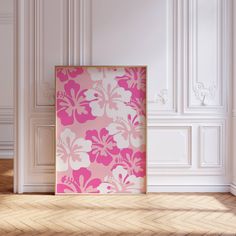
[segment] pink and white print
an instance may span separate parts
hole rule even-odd
[[[100,66],[96,67],[82,66],[57,66],[56,69],[56,181],[56,194],[94,193],[99,194],[132,193],[145,193],[146,162],[146,67],[138,66],[123,67],[119,66],[110,67]]]

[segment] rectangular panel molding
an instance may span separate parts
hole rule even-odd
[[[222,167],[223,155],[223,149],[222,151],[223,145],[223,134],[222,129],[223,129],[222,125],[208,125],[210,126],[203,125],[202,127],[201,125],[199,129],[200,133],[200,167],[209,167],[218,168]]]
[[[176,69],[177,49],[177,1],[173,0],[160,1],[150,0],[148,4],[143,0],[134,0],[124,1],[108,0],[93,1],[91,3],[92,15],[89,27],[92,33],[91,42],[91,62],[95,65],[144,65],[148,64],[148,111],[149,115],[153,115],[176,114],[177,110],[177,73]],[[109,18],[109,24],[106,22]],[[134,5],[136,10],[134,11]]]
[[[166,6],[165,13],[166,35],[165,55],[166,60],[158,67],[160,71],[165,70],[161,73],[157,73],[157,75],[162,75],[155,79],[159,83],[149,82],[154,84],[150,86],[148,100],[148,112],[150,116],[172,114],[176,114],[177,110],[178,97],[177,94],[178,89],[177,87],[178,83],[177,70],[177,41],[176,43],[177,35],[177,2],[173,0],[165,0]],[[161,55],[160,51],[157,53]]]
[[[191,126],[173,126],[169,125],[167,126],[149,126],[148,137],[148,150],[149,150],[148,154],[149,166],[153,168],[154,167],[176,167],[174,168],[183,167],[191,167],[192,157],[191,149],[192,143],[192,135]]]
[[[29,156],[31,157],[28,163],[29,163],[29,170],[34,173],[54,173],[55,167],[55,126],[53,120],[49,119],[38,119],[33,118],[31,119],[30,134],[30,138],[29,136],[30,144],[30,151]]]
[[[35,69],[34,75],[35,77],[33,91],[35,91],[33,95],[35,101],[33,107],[35,109],[53,109],[55,96],[54,93],[55,89],[54,70],[54,65],[60,65],[68,63],[69,48],[68,47],[68,30],[69,26],[68,19],[68,1],[62,0],[35,0],[30,2],[34,10],[34,15],[31,14],[31,22],[34,22],[33,28],[31,28],[32,32],[33,43],[34,63],[31,67]],[[57,12],[57,14],[53,14],[53,12]]]
[[[186,54],[185,55],[185,72],[184,89],[185,93],[184,106],[185,113],[195,113],[206,114],[220,112],[221,110],[225,111],[225,101],[226,77],[225,70],[227,66],[227,51],[226,42],[229,29],[229,24],[226,23],[226,1],[218,0],[190,0],[188,1],[184,1],[185,22],[184,37]]]
[[[40,167],[44,168],[49,166],[54,169],[55,163],[55,128],[54,126],[44,125],[39,125],[34,128],[36,128],[35,133],[35,147],[36,151],[35,156],[35,163],[34,163],[36,167]]]

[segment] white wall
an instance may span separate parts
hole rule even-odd
[[[232,138],[231,142],[233,154],[232,152],[232,175],[231,194],[232,192],[235,196],[236,194],[236,147],[235,143],[236,137],[236,65],[236,21],[236,4],[234,0],[233,9],[233,52],[233,101],[232,120],[232,126],[233,124],[232,130],[233,130],[231,138]]]
[[[98,0],[19,0],[17,5],[18,9],[18,32],[17,36],[18,66],[17,76],[18,106],[18,146],[17,153],[20,161],[18,176],[22,179],[17,191],[53,191],[54,183],[54,65],[63,64],[80,65],[111,65],[115,64],[128,65],[148,65],[148,191],[229,191],[229,185],[231,181],[230,154],[231,78],[230,58],[231,26],[231,0]]]
[[[13,4],[13,0],[0,0],[0,158],[12,158],[13,152],[13,72],[14,74],[13,65]]]

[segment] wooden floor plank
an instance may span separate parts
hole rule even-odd
[[[13,191],[13,159],[0,159],[0,193],[12,193]]]
[[[85,196],[56,196],[50,195],[28,194],[17,195],[8,192],[12,189],[12,160],[0,160],[0,193],[0,231],[0,235],[36,235],[55,236],[92,235],[138,235],[142,236],[161,235],[165,236],[170,235],[236,235],[236,197],[228,193],[163,193],[142,195],[108,196],[93,196],[89,195]]]

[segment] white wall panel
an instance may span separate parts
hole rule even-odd
[[[12,16],[10,17],[6,17],[9,19],[1,19],[1,12],[0,15],[0,31],[1,39],[0,50],[1,52],[0,61],[0,108],[13,108],[13,72],[14,74],[13,67],[13,27],[12,22],[13,24],[13,20]]]
[[[54,119],[47,116],[43,118],[31,118],[30,121],[28,142],[29,142],[27,159],[26,157],[25,162],[25,170],[24,177],[26,185],[39,184],[43,185],[44,184],[49,184],[53,185],[54,181],[55,161],[55,132]]]
[[[155,127],[150,127],[148,134],[148,144],[149,142],[148,149],[149,165],[153,167],[153,166],[158,167],[189,167],[191,164],[191,160],[192,156],[191,151],[191,147],[192,143],[191,138],[191,127],[185,126],[159,126]]]
[[[30,130],[30,145],[29,149],[30,155],[31,158],[28,160],[29,166],[29,170],[30,170],[35,173],[39,173],[47,171],[47,172],[54,173],[55,165],[55,130],[54,123],[53,119],[45,118],[41,119],[37,118],[33,118],[31,119]]]
[[[55,85],[54,71],[55,65],[68,64],[69,50],[69,0],[34,0],[32,1],[25,1],[24,16],[25,14],[25,33],[24,38],[27,52],[25,56],[27,63],[25,69],[24,106],[26,116],[23,121],[25,128],[25,141],[26,145],[24,159],[24,168],[23,172],[24,180],[23,191],[34,191],[35,187],[37,192],[39,187],[46,191],[52,191],[54,183],[55,159],[55,115],[54,111]]]
[[[54,170],[55,162],[55,128],[54,126],[44,125],[39,125],[35,126],[36,130],[34,130],[35,134],[35,150],[37,151],[34,156],[35,156],[35,166],[38,166],[43,168],[50,167]],[[44,148],[47,147],[49,148]]]
[[[220,109],[223,109],[226,84],[226,81],[223,82],[225,74],[223,74],[225,66],[224,56],[226,47],[224,47],[226,30],[225,19],[225,8],[224,1],[220,0],[211,0],[207,1],[201,0],[191,0],[186,2],[186,16],[188,20],[186,23],[187,50],[186,61],[188,70],[187,71],[187,78],[185,81],[185,113],[192,112],[196,113],[204,109],[204,114],[211,112],[215,112]]]
[[[19,105],[23,108],[18,115],[19,119],[18,128],[25,141],[25,145],[21,145],[20,156],[24,161],[24,177],[22,191],[53,191],[54,179],[54,141],[53,137],[54,129],[54,65],[61,64],[124,65],[148,65],[148,183],[150,191],[166,190],[199,190],[202,186],[203,191],[226,191],[230,180],[230,147],[229,143],[230,131],[230,121],[228,112],[230,108],[230,85],[231,81],[230,72],[230,18],[231,0],[119,0],[23,0],[19,0],[18,10],[20,20],[21,33],[17,51],[20,51],[19,57],[25,61],[17,60],[21,67],[19,92],[26,94],[23,101]]]
[[[14,62],[13,55],[13,0],[0,0],[0,33],[1,37],[0,44],[0,101],[0,158],[13,155],[13,81],[14,69],[13,60]]]
[[[92,1],[91,44],[91,60],[92,64],[119,65],[148,65],[148,92],[149,109],[150,113],[171,113],[176,112],[176,72],[175,68],[176,44],[176,1],[172,0],[151,0],[147,1],[143,0],[123,0],[119,1],[113,0],[101,0],[99,1]]]
[[[216,126],[210,125],[212,126],[200,126],[200,167],[221,167],[222,165],[222,153],[223,143],[222,130],[222,126]]]
[[[54,106],[54,92],[55,88],[54,75],[54,66],[57,65],[67,64],[68,48],[68,34],[67,30],[68,18],[68,5],[66,1],[60,0],[37,0],[32,2],[34,9],[34,13],[30,21],[35,22],[35,27],[31,29],[35,32],[33,36],[34,40],[33,45],[35,48],[34,62],[35,72],[35,80],[34,86],[35,90],[33,96],[35,96],[35,107],[39,108],[47,106]]]

